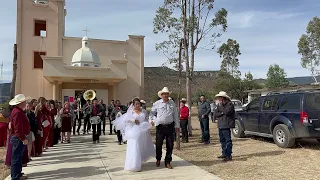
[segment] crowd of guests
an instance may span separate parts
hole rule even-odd
[[[5,165],[11,169],[11,178],[14,180],[27,178],[22,172],[22,167],[26,167],[29,162],[32,161],[32,157],[40,157],[49,148],[59,143],[71,143],[71,138],[72,128],[75,135],[75,131],[79,132],[81,125],[81,119],[84,119],[83,129],[83,133],[89,133],[92,127],[93,132],[92,134],[94,142],[98,141],[102,130],[105,134],[106,105],[101,101],[94,100],[91,105],[90,100],[81,110],[76,100],[72,103],[66,102],[63,104],[60,102],[52,100],[47,100],[43,97],[36,99],[32,99],[21,94],[14,97],[9,103],[9,107],[1,109],[0,114],[0,147],[6,147],[6,152]],[[99,115],[102,120],[102,124],[90,124],[90,117],[95,115]],[[79,122],[78,127],[76,127],[76,122]],[[118,109],[118,106],[113,107]],[[103,123],[103,128],[100,127]]]
[[[126,113],[127,109],[131,102],[126,106],[121,104],[119,100],[112,100],[108,106],[104,104],[102,100],[93,100],[93,102],[87,101],[85,105],[81,108],[76,100],[71,104],[68,102],[63,103],[52,100],[47,100],[41,96],[38,100],[26,97],[22,94],[18,94],[9,103],[9,109],[2,109],[0,112],[0,147],[6,146],[7,147],[5,164],[11,169],[11,176],[13,180],[27,178],[22,172],[22,167],[27,166],[27,163],[31,161],[33,157],[39,157],[49,148],[59,143],[71,143],[71,134],[73,128],[73,134],[77,133],[80,134],[81,123],[82,119],[84,120],[83,127],[83,134],[89,133],[92,128],[92,139],[93,143],[99,143],[101,134],[105,134],[106,119],[109,119],[110,123],[109,135],[112,135],[114,131],[117,135],[119,145],[124,144],[120,130],[113,129],[112,122],[122,114]],[[223,91],[216,95],[218,99],[218,104],[211,105],[206,101],[205,96],[200,96],[200,101],[198,105],[198,116],[202,133],[201,142],[205,144],[210,144],[209,121],[209,116],[212,115],[212,121],[218,120],[219,136],[222,149],[222,155],[218,158],[222,158],[226,161],[232,160],[232,151],[231,128],[234,128],[235,112],[229,96]],[[188,120],[190,118],[191,112],[187,104],[187,100],[183,97],[180,101],[180,111],[179,122],[182,135],[182,143],[188,143],[190,134],[188,130],[189,129]],[[92,123],[91,118],[97,116],[102,120],[97,123]],[[141,100],[142,109],[146,109],[146,105],[145,101]]]

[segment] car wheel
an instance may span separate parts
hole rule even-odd
[[[273,130],[273,137],[274,141],[279,147],[284,148],[289,148],[293,147],[295,143],[295,139],[290,132],[287,126],[283,124],[277,124]]]
[[[241,138],[245,137],[244,131],[239,120],[236,120],[235,123],[235,128],[232,129],[232,133],[234,137]]]

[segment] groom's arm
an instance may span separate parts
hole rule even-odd
[[[149,114],[149,123],[155,122],[153,121],[156,119],[157,113],[157,103],[156,101],[153,105]]]

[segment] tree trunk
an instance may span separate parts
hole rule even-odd
[[[178,98],[178,102],[179,102],[180,101],[181,97],[181,86],[182,70],[182,58],[181,60],[182,56],[181,58],[182,54],[182,47],[183,39],[181,39],[179,49],[179,62],[178,66],[179,70],[179,87]],[[176,142],[177,146],[176,147],[179,151],[180,149],[180,132],[178,133],[176,133],[176,138],[177,144]],[[179,108],[178,109],[179,114],[179,118],[180,116],[180,108]],[[178,107],[180,106],[180,104],[178,103]]]
[[[14,44],[14,49],[13,64],[13,73],[11,85],[10,90],[10,97],[11,99],[14,98],[15,94],[15,87],[16,81],[17,61],[17,44]]]
[[[187,103],[191,111],[192,106],[191,93],[190,74],[189,54],[189,38],[188,34],[187,11],[187,0],[183,0],[183,20],[184,24],[183,28],[184,36],[184,44],[183,42],[184,48],[185,57],[186,71],[186,85],[187,99]],[[188,127],[189,135],[193,136],[192,135],[192,132],[191,117],[189,117],[188,123]]]
[[[195,50],[194,39],[194,28],[192,28],[191,33],[190,39],[191,45],[190,44],[191,55],[190,64],[188,74],[186,81],[186,85],[187,99],[189,103],[190,111],[192,110],[192,92],[191,88],[192,84],[192,79],[194,67]],[[195,0],[192,0],[192,13],[191,11],[192,22],[191,22],[194,26],[195,22]],[[192,122],[191,115],[188,120],[188,127],[189,135],[192,136]]]

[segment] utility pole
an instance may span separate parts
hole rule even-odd
[[[11,85],[10,90],[10,99],[14,99],[13,98],[15,95],[15,87],[16,81],[17,61],[17,44],[14,44],[14,49],[13,64],[13,73]]]
[[[178,82],[179,86],[178,101],[179,102],[181,98],[181,85],[182,69],[182,56],[181,58],[182,50],[182,45],[183,39],[180,40],[179,53],[179,57],[178,62],[179,78]],[[178,133],[176,133],[177,149],[180,150],[180,132]],[[178,102],[178,112],[179,116],[177,117],[180,117],[180,106]]]

